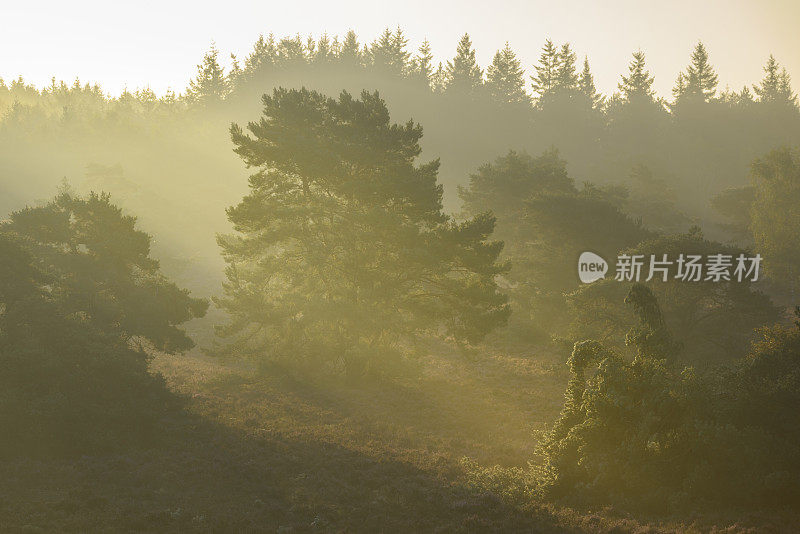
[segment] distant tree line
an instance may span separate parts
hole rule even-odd
[[[485,70],[479,67],[469,34],[465,34],[458,42],[455,56],[444,64],[434,65],[431,45],[426,39],[414,55],[408,50],[408,40],[400,28],[393,32],[388,28],[371,44],[360,44],[354,31],[350,31],[341,39],[324,34],[319,38],[260,36],[249,55],[242,62],[231,54],[232,65],[226,73],[220,62],[220,52],[214,44],[203,58],[184,93],[178,94],[171,90],[160,98],[149,88],[123,92],[116,100],[121,103],[131,100],[144,104],[168,104],[181,102],[208,106],[235,97],[269,76],[270,71],[286,70],[303,66],[351,75],[355,71],[368,71],[418,84],[433,93],[468,95],[489,99],[500,105],[525,105],[540,109],[561,98],[581,101],[593,109],[608,111],[621,104],[635,102],[657,103],[674,112],[686,102],[724,103],[730,106],[758,103],[797,108],[798,99],[792,88],[789,74],[772,55],[766,61],[763,80],[751,87],[745,86],[738,91],[727,88],[720,90],[718,75],[710,62],[709,54],[702,42],[697,43],[686,69],[679,74],[672,91],[673,100],[669,101],[657,96],[653,88],[654,77],[647,69],[645,55],[641,50],[633,52],[628,72],[621,75],[618,91],[611,95],[602,95],[596,89],[588,58],[580,62],[570,43],[558,45],[548,38],[531,76],[527,76],[521,61],[507,43],[494,54],[492,62]],[[53,79],[51,85],[40,90],[28,84],[21,77],[8,83],[0,80],[0,110],[16,103],[29,104],[40,98],[52,100],[55,106],[71,106],[79,100],[110,100],[98,85],[81,84],[77,78],[72,85]]]
[[[20,79],[0,84],[0,139],[26,148],[47,138],[65,144],[68,138],[87,138],[105,147],[118,139],[134,137],[136,146],[162,138],[149,153],[158,154],[158,145],[169,149],[177,132],[202,139],[215,137],[231,119],[244,120],[256,111],[261,95],[277,87],[305,87],[329,94],[379,90],[395,116],[412,117],[426,126],[426,151],[442,156],[440,179],[445,187],[445,207],[451,212],[459,209],[456,188],[478,165],[511,148],[538,153],[554,145],[570,163],[572,173],[597,183],[626,182],[634,166],[643,165],[656,177],[667,181],[692,215],[708,218],[708,200],[726,188],[746,185],[749,162],[776,146],[800,143],[800,108],[787,71],[772,56],[767,59],[762,80],[737,90],[722,88],[705,45],[698,42],[684,71],[677,77],[671,101],[656,95],[644,52],[636,50],[613,95],[598,93],[588,58],[579,59],[569,43],[545,42],[538,61],[529,73],[507,43],[484,70],[478,63],[469,35],[462,36],[450,61],[435,64],[429,42],[412,52],[402,30],[386,30],[373,43],[361,43],[352,30],[343,37],[260,37],[246,58],[232,58],[230,68],[224,69],[216,46],[206,53],[185,90],[158,96],[146,87],[111,98],[97,85],[57,82],[38,90]],[[221,158],[213,149],[204,158]]]

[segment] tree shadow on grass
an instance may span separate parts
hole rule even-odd
[[[131,448],[111,454],[54,459],[16,458],[0,462],[0,527],[1,531],[48,532],[144,531],[149,532],[464,532],[487,531],[518,532],[562,532],[566,530],[546,510],[522,511],[504,504],[495,498],[474,492],[403,461],[376,458],[330,443],[277,433],[252,435],[183,411],[162,420],[162,434],[157,445]]]

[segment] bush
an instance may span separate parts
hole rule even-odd
[[[761,338],[747,357],[713,373],[698,374],[691,368],[679,368],[674,359],[675,345],[665,327],[657,301],[649,289],[637,283],[626,298],[640,321],[626,336],[626,344],[636,350],[632,362],[595,340],[576,343],[569,361],[571,376],[562,413],[538,448],[545,461],[538,468],[539,491],[553,497],[573,496],[596,502],[610,502],[656,508],[713,504],[725,506],[767,506],[800,502],[800,448],[797,407],[800,403],[800,331],[782,326],[760,329]]]

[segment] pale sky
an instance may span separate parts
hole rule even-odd
[[[800,0],[675,0],[658,2],[645,0],[453,1],[409,0],[390,3],[359,0],[278,2],[240,0],[208,1],[141,1],[120,3],[107,0],[40,0],[36,2],[0,2],[0,76],[8,82],[22,74],[25,80],[40,87],[49,84],[50,78],[96,82],[114,96],[125,88],[134,89],[148,86],[161,95],[169,88],[182,92],[213,39],[226,59],[231,52],[242,58],[248,54],[259,34],[292,35],[342,35],[352,27],[362,42],[371,42],[385,27],[402,27],[414,49],[428,37],[438,62],[452,57],[459,37],[466,31],[471,35],[481,66],[488,65],[494,52],[508,40],[530,75],[546,37],[558,43],[570,42],[580,57],[588,53],[598,88],[607,94],[615,90],[621,73],[626,72],[632,50],[644,50],[658,93],[668,97],[678,72],[686,67],[692,47],[701,39],[706,45],[720,78],[720,90],[728,85],[737,90],[762,78],[762,67],[771,52],[793,77],[793,88],[800,89]]]

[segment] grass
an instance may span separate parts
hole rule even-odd
[[[494,351],[472,358],[438,345],[419,365],[419,374],[407,378],[355,386],[336,380],[299,381],[279,372],[261,376],[244,367],[215,361],[196,353],[180,356],[157,356],[152,369],[165,375],[172,390],[186,398],[186,410],[162,420],[163,434],[158,443],[109,455],[54,459],[19,459],[0,462],[0,532],[477,532],[732,532],[791,531],[800,528],[796,515],[742,515],[733,514],[658,518],[636,517],[612,508],[589,509],[534,502],[515,506],[488,492],[469,487],[460,459],[470,457],[481,465],[524,466],[533,456],[532,431],[553,420],[560,408],[567,376],[555,355],[511,355]]]

